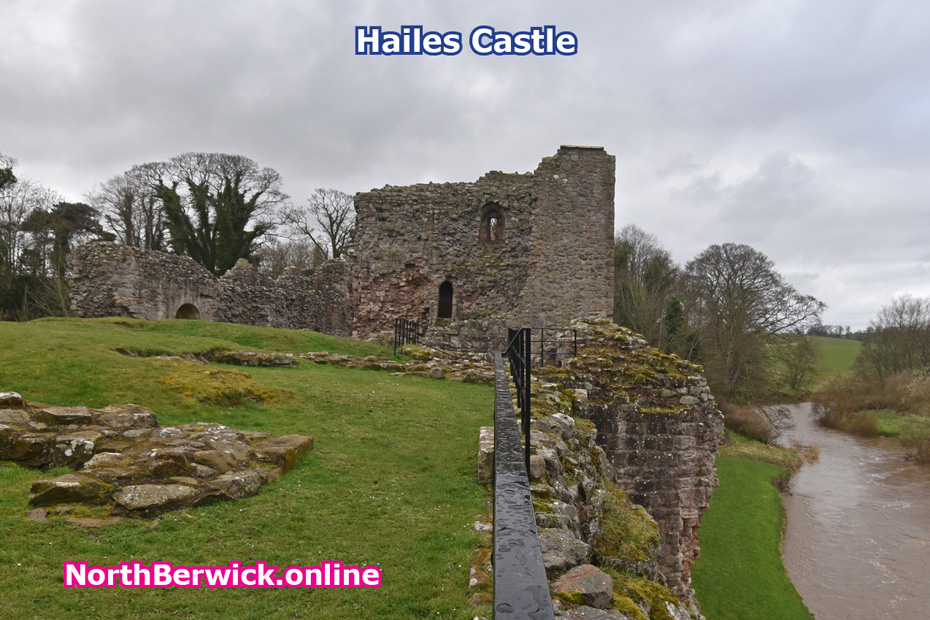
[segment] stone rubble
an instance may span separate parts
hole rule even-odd
[[[414,361],[400,361],[388,360],[372,356],[363,357],[335,354],[327,352],[310,352],[299,356],[318,364],[328,364],[352,368],[393,371],[394,376],[410,375],[426,377],[439,380],[460,381],[470,383],[493,385],[494,379],[493,367],[484,354],[456,354],[456,357],[441,357],[439,352],[425,348],[409,346],[404,348],[403,353],[415,358]]]
[[[159,425],[153,412],[136,404],[112,405],[97,410],[80,407],[48,407],[24,401],[18,393],[0,393],[0,460],[14,461],[29,467],[67,466],[77,470],[48,480],[37,480],[30,487],[29,504],[38,508],[75,504],[102,506],[114,515],[150,517],[215,499],[237,499],[255,495],[262,485],[273,482],[289,471],[304,452],[313,448],[313,437],[294,435],[270,438],[267,433],[236,430],[216,423],[192,423],[177,427]],[[37,518],[40,513],[31,510],[29,518]]]

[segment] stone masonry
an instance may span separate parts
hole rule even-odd
[[[71,308],[79,318],[118,316],[152,320],[171,318],[190,318],[277,328],[306,329],[337,335],[349,336],[352,324],[352,280],[349,268],[344,261],[328,261],[316,269],[288,271],[276,280],[242,261],[218,279],[190,258],[102,242],[96,242],[75,248],[72,259],[72,285]]]
[[[357,233],[355,337],[365,338],[392,329],[395,317],[414,319],[429,327],[467,320],[492,323],[501,329],[508,325],[564,325],[574,318],[594,315],[608,318],[612,309],[615,159],[600,147],[562,146],[555,156],[545,158],[533,173],[517,174],[490,172],[471,183],[422,184],[405,187],[390,186],[355,195]]]
[[[560,368],[548,367],[534,370],[541,380],[553,382],[574,393],[573,411],[594,422],[597,432],[597,443],[604,449],[612,471],[610,476],[635,504],[642,505],[657,522],[661,538],[659,568],[672,592],[689,606],[694,603],[690,572],[699,551],[697,532],[700,518],[708,508],[710,496],[717,483],[714,461],[723,436],[723,419],[698,366],[651,348],[638,334],[605,321],[599,323],[576,321],[572,324],[586,340],[578,355]]]

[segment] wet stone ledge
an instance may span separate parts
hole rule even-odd
[[[206,501],[241,498],[255,495],[262,485],[273,482],[289,471],[304,452],[313,448],[313,437],[294,434],[271,439],[267,433],[236,430],[216,423],[192,423],[177,427],[159,425],[155,414],[147,408],[132,404],[111,405],[100,409],[81,407],[48,407],[24,401],[18,393],[0,393],[0,459],[35,468],[62,466],[74,468],[74,472],[32,483],[28,503],[39,508],[75,504],[101,505],[113,515],[150,518],[168,511],[190,507]]]

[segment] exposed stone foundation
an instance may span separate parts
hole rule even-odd
[[[216,423],[195,423],[177,427],[160,427],[153,411],[137,405],[113,405],[99,409],[80,407],[47,407],[24,402],[19,393],[0,393],[0,460],[14,461],[29,467],[68,466],[77,471],[48,480],[38,480],[31,485],[29,503],[37,508],[68,504],[87,504],[105,506],[111,514],[147,517],[217,499],[238,499],[256,494],[262,485],[272,482],[291,469],[302,454],[313,447],[313,437],[294,435],[272,438],[266,433],[239,431]]]

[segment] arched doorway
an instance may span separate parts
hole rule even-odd
[[[454,292],[453,285],[447,279],[439,286],[439,299],[437,317],[439,319],[451,319],[453,311],[453,300]]]
[[[186,319],[199,320],[201,317],[199,309],[191,303],[185,303],[178,308],[175,318],[180,319]]]

